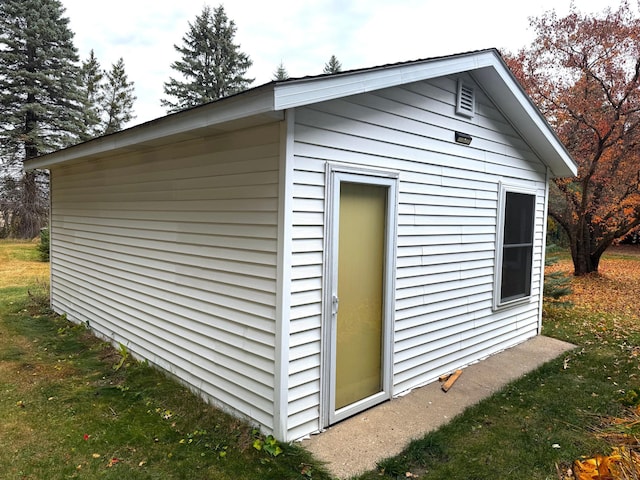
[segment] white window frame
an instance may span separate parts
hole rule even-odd
[[[496,257],[494,273],[494,297],[493,304],[494,310],[506,308],[511,306],[529,302],[532,297],[534,270],[533,265],[534,263],[535,243],[536,208],[538,200],[536,192],[534,189],[500,183],[499,190],[498,216],[496,242]],[[504,244],[504,235],[506,216],[506,199],[508,193],[517,193],[531,195],[534,201],[534,205],[532,219],[532,236],[531,267],[530,290],[528,295],[505,301],[501,299]]]

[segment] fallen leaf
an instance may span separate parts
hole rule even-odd
[[[598,480],[612,478],[613,473],[611,467],[622,458],[620,455],[605,456],[597,455],[595,457],[582,461],[576,460],[574,463],[574,474],[577,480]]]

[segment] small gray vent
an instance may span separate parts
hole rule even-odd
[[[466,85],[460,80],[458,82],[456,109],[456,114],[468,117],[469,118],[473,117],[475,113],[475,95],[473,87]]]

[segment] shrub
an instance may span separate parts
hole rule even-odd
[[[545,272],[544,279],[543,295],[546,301],[558,301],[563,297],[571,294],[572,292],[570,284],[571,278],[562,271],[557,271],[553,272]],[[557,249],[554,245],[548,245],[545,261],[545,265],[548,266],[555,264],[559,259],[556,253]]]
[[[48,228],[42,228],[40,231],[40,242],[38,246],[38,249],[41,261],[48,262],[50,258],[50,234]]]

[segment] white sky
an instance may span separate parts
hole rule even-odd
[[[235,40],[254,63],[247,76],[255,78],[254,87],[269,82],[281,60],[291,77],[320,74],[331,55],[335,54],[345,70],[452,54],[492,47],[512,51],[529,44],[533,38],[528,19],[553,9],[562,17],[569,11],[570,0],[414,0],[229,0],[225,2],[201,0],[62,0],[81,59],[86,59],[92,47],[103,68],[107,69],[122,56],[130,80],[134,81],[137,99],[134,108],[137,116],[130,126],[166,115],[159,102],[163,95],[163,82],[176,75],[169,65],[179,57],[172,45],[182,45],[182,38],[205,4],[215,7],[222,3],[229,18],[235,22],[237,29]],[[609,5],[614,9],[619,6],[619,0],[573,0],[577,8],[584,13],[600,12]]]

